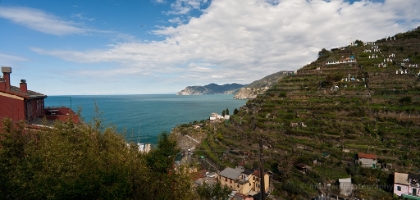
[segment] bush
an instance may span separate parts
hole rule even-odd
[[[0,184],[0,199],[191,199],[190,178],[183,172],[174,172],[174,158],[178,151],[176,147],[176,142],[171,140],[168,134],[164,133],[159,137],[158,148],[152,151],[146,156],[139,152],[137,146],[132,143],[128,146],[122,135],[117,133],[115,128],[106,128],[102,131],[99,120],[94,120],[93,124],[77,125],[70,122],[56,122],[53,129],[28,129],[21,123],[15,124],[7,119],[3,122],[4,129],[0,131]]]
[[[411,96],[405,96],[401,98],[400,97],[399,102],[404,105],[405,104],[410,104],[411,102]]]

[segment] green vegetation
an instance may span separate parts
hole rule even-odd
[[[159,139],[158,148],[147,154],[140,153],[137,146],[132,143],[128,146],[122,136],[116,132],[115,128],[107,128],[102,131],[100,121],[95,119],[93,124],[83,125],[75,125],[70,121],[63,123],[58,122],[51,128],[26,129],[23,122],[14,124],[6,118],[3,123],[4,127],[0,134],[0,199],[151,199],[192,199],[191,179],[183,170],[174,168],[174,158],[178,151],[175,147],[176,143],[170,139],[168,133],[162,133]]]
[[[220,182],[216,182],[216,183],[212,185],[208,185],[208,184],[204,182],[204,183],[196,188],[197,194],[199,195],[200,199],[201,200],[225,200],[227,196],[231,193],[232,190],[229,187],[220,185]]]

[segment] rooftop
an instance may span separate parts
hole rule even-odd
[[[351,178],[345,178],[343,179],[339,179],[339,183],[351,183]]]
[[[401,173],[395,172],[394,177],[394,183],[396,184],[400,184],[409,185],[408,180],[408,174],[404,173]]]
[[[368,154],[362,153],[358,153],[358,158],[374,159],[377,159],[377,156],[374,154]]]
[[[226,168],[218,174],[221,174],[219,175],[230,179],[235,179],[239,178],[240,174],[241,176],[242,171],[240,170],[227,167],[228,168]]]

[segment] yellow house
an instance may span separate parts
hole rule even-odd
[[[252,195],[256,194],[260,192],[260,178],[258,170],[248,170],[241,167],[236,167],[235,169],[227,167],[217,175],[217,181],[221,183],[221,185],[225,185],[241,194],[248,195],[248,194]],[[269,178],[268,174],[264,174],[265,192],[267,192],[269,187]]]

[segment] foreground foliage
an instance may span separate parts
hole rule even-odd
[[[52,128],[38,129],[26,129],[23,123],[14,124],[6,118],[3,123],[4,127],[0,132],[0,199],[190,199],[192,194],[190,177],[182,170],[175,170],[174,165],[174,158],[178,151],[175,147],[177,142],[170,140],[168,133],[162,133],[159,139],[158,148],[147,154],[140,153],[137,146],[133,144],[128,145],[122,136],[113,128],[106,128],[102,130],[100,121],[96,120],[94,124],[77,126],[71,122],[57,123]]]
[[[202,185],[198,186],[197,185],[196,191],[199,196],[201,200],[224,200],[232,191],[229,187],[225,186],[222,186],[220,182],[216,182],[215,184],[210,185],[204,182]]]

